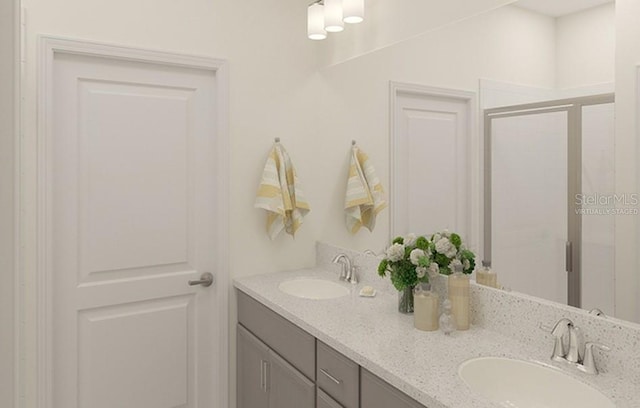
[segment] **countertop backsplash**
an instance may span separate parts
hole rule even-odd
[[[593,315],[584,310],[519,293],[495,289],[479,285],[472,281],[471,288],[471,306],[472,324],[508,336],[528,347],[547,349],[550,356],[553,348],[553,339],[551,334],[541,329],[539,325],[552,326],[561,318],[568,318],[581,329],[585,341],[594,341],[612,347],[610,352],[595,351],[598,368],[603,372],[611,372],[631,381],[635,387],[640,387],[640,325],[609,317],[602,317]],[[388,278],[383,279],[377,275],[377,267],[382,257],[318,242],[316,246],[316,265],[330,269],[338,275],[339,267],[330,261],[339,253],[345,253],[358,268],[360,283],[373,286],[377,290],[388,292],[395,291]],[[446,277],[440,276],[438,282],[432,282],[432,287],[443,299],[446,295]]]

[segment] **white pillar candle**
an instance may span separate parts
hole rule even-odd
[[[439,299],[436,293],[429,291],[424,291],[414,295],[414,324],[415,328],[425,331],[433,331],[438,330],[439,310],[438,303],[439,305]]]
[[[470,326],[470,307],[469,302],[470,298],[469,277],[461,273],[455,273],[449,276],[448,283],[448,289],[449,299],[452,304],[452,312],[454,316],[458,330],[468,330]]]

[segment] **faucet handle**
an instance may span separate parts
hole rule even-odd
[[[584,353],[584,340],[581,329],[577,326],[571,325],[569,328],[569,348],[566,354],[566,360],[571,363],[579,363],[583,361]]]
[[[542,324],[539,325],[539,327],[554,336],[554,347],[551,359],[555,361],[566,361],[569,350],[565,349],[564,338],[565,334],[570,333],[574,326],[572,321],[566,318],[562,318],[555,324],[553,328]],[[570,337],[569,348],[571,348],[571,339]]]
[[[578,365],[578,369],[588,374],[598,374],[598,371],[595,362],[593,354],[593,349],[594,347],[607,352],[612,348],[604,344],[593,342],[587,342],[585,345],[585,353],[582,365]]]
[[[349,282],[353,284],[358,284],[359,280],[358,272],[359,268],[359,267],[354,265],[354,266],[351,267],[351,270],[349,276]]]

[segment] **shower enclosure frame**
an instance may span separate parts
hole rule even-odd
[[[582,113],[583,107],[597,105],[615,103],[615,94],[601,94],[589,96],[485,109],[484,114],[484,231],[483,237],[485,260],[491,261],[492,257],[492,120],[502,118],[558,112],[567,112],[567,219],[567,237],[565,257],[565,269],[567,273],[568,289],[568,304],[577,307],[581,307],[582,301],[582,215],[575,211],[576,207],[575,198],[582,190]]]

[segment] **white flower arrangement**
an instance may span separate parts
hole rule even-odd
[[[473,252],[467,249],[459,235],[445,230],[432,235],[430,240],[424,236],[417,236],[413,234],[395,238],[386,252],[385,257],[380,263],[378,269],[379,275],[384,277],[389,273],[393,285],[400,291],[408,287],[412,287],[421,282],[428,282],[430,277],[434,277],[439,274],[450,275],[453,271],[456,265],[461,265],[464,274],[471,274],[475,266],[475,256]]]

